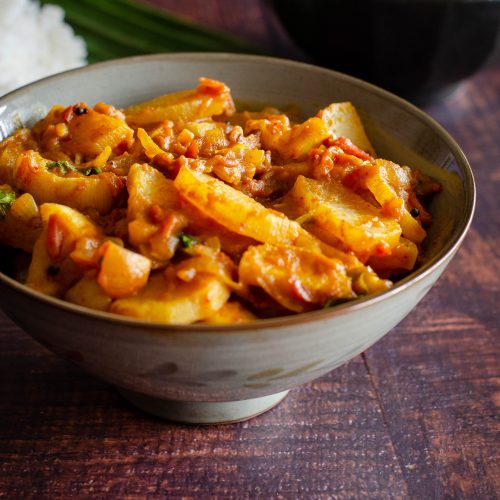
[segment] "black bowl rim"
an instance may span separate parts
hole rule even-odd
[[[146,61],[168,62],[178,60],[209,60],[226,63],[247,61],[286,66],[329,75],[366,90],[403,108],[425,124],[446,143],[464,177],[463,185],[466,204],[460,221],[449,240],[437,254],[416,271],[395,283],[389,290],[359,298],[330,308],[274,318],[262,319],[247,323],[222,325],[198,324],[181,325],[155,322],[127,317],[83,307],[36,291],[0,272],[0,282],[31,298],[50,306],[83,316],[110,323],[167,333],[183,332],[204,333],[230,333],[273,328],[281,329],[288,326],[328,320],[334,317],[357,312],[386,300],[421,281],[430,275],[458,250],[471,224],[475,208],[476,190],[472,170],[465,155],[457,143],[440,124],[424,112],[409,102],[377,86],[346,74],[311,64],[280,58],[264,56],[226,53],[180,52],[127,57],[93,64],[62,72],[33,82],[0,97],[0,107],[12,98],[49,81],[59,81],[69,74],[78,73],[84,74],[107,67]]]

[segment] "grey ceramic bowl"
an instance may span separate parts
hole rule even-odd
[[[262,57],[204,53],[147,56],[112,61],[64,73],[27,86],[0,99],[0,132],[2,139],[22,123],[29,125],[42,116],[53,103],[68,104],[81,101],[92,103],[104,101],[123,106],[161,94],[195,86],[199,75],[224,80],[237,98],[249,102],[271,103],[277,106],[298,104],[306,116],[333,101],[351,100],[361,112],[369,135],[379,155],[432,172],[443,184],[443,190],[432,206],[435,221],[427,241],[425,264],[386,292],[321,311],[233,326],[172,326],[150,323],[93,311],[42,295],[0,273],[1,307],[10,317],[36,339],[59,355],[76,363],[89,372],[115,385],[134,404],[155,414],[178,421],[207,423],[235,421],[259,414],[280,401],[289,389],[312,380],[343,364],[369,347],[402,320],[426,294],[455,254],[468,229],[473,213],[475,195],[473,177],[465,155],[443,128],[422,112],[408,103],[372,85],[332,71],[300,63]]]

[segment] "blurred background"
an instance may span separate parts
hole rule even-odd
[[[40,0],[0,0],[0,69],[0,94],[51,73],[93,62],[127,56],[162,52],[207,51],[252,53],[279,56],[311,62],[359,77],[420,104],[445,98],[465,79],[482,67],[500,63],[500,0],[188,0]]]

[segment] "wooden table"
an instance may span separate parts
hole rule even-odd
[[[130,497],[321,498],[448,498],[491,499],[500,497],[500,350],[499,341],[500,307],[499,287],[500,277],[500,68],[498,64],[473,77],[450,99],[426,109],[458,139],[474,169],[478,191],[476,217],[464,245],[441,279],[409,317],[373,347],[344,366],[306,386],[296,389],[274,410],[247,422],[228,426],[200,427],[173,425],[139,412],[123,401],[113,388],[49,353],[7,319],[0,315],[0,497]],[[243,1],[192,0],[188,2],[155,1],[217,27],[224,27],[283,54],[298,54],[262,5],[256,1],[246,2],[246,20],[242,23]]]

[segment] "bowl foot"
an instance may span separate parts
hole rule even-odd
[[[160,399],[122,388],[117,388],[123,397],[134,405],[147,412],[165,419],[178,422],[192,424],[213,424],[232,423],[246,420],[259,415],[270,409],[282,401],[289,391],[285,391],[270,395],[246,400],[223,402],[188,402]]]

